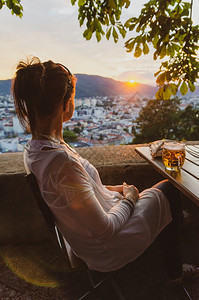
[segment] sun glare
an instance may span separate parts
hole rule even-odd
[[[131,81],[130,79],[130,83],[134,83],[136,81],[132,79]]]

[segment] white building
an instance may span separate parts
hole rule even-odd
[[[105,112],[103,108],[101,107],[96,107],[93,111],[93,115],[98,118],[101,118],[105,116]]]
[[[96,98],[92,98],[91,101],[91,106],[94,107],[96,106],[97,100]]]
[[[9,122],[8,123],[4,123],[3,128],[4,132],[8,133],[12,133],[11,134],[15,131],[13,131],[13,124]]]
[[[24,130],[21,124],[20,123],[18,118],[16,117],[18,116],[14,116],[13,119],[13,129],[14,133],[19,134],[23,134],[24,132]]]
[[[132,143],[134,136],[135,135],[131,134],[126,133],[124,134],[123,135],[125,141],[125,145],[126,144]]]
[[[18,138],[14,138],[10,139],[1,139],[0,141],[0,145],[3,152],[16,152],[17,150]]]
[[[19,152],[23,152],[24,150],[25,145],[27,144],[27,140],[25,139],[20,141],[17,143],[17,151]]]
[[[81,99],[75,99],[75,105],[76,107],[81,106],[82,106],[83,100]]]
[[[91,99],[89,98],[84,98],[83,105],[86,106],[90,107],[91,105]]]

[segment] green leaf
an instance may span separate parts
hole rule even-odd
[[[100,32],[102,31],[102,27],[99,21],[95,18],[95,19],[93,23],[95,29]]]
[[[84,5],[86,1],[87,0],[78,0],[78,5],[79,7]]]
[[[133,49],[135,44],[135,38],[134,40],[130,39],[132,40],[131,43],[129,39],[125,44],[126,49],[127,48],[126,52],[132,52]]]
[[[126,30],[119,26],[117,26],[118,29],[123,38],[125,38],[126,34]]]
[[[156,50],[153,55],[153,59],[156,60],[158,56],[157,50]]]
[[[180,90],[181,94],[184,95],[188,92],[188,88],[186,83],[184,80],[180,88]]]
[[[124,1],[126,2],[125,8],[128,8],[130,5],[131,1],[129,0]]]
[[[178,44],[174,43],[172,43],[172,46],[174,50],[178,52],[180,50],[180,46]]]
[[[159,36],[157,35],[156,34],[152,41],[154,47],[155,49],[159,40]]]
[[[163,99],[163,95],[164,87],[160,87],[156,93],[155,96],[157,100],[162,100]]]
[[[171,75],[169,71],[166,71],[165,74],[167,83],[168,82],[172,81],[171,80]]]
[[[189,81],[188,84],[189,88],[191,92],[194,92],[196,88],[194,84],[193,83]]]
[[[164,84],[166,80],[166,76],[164,75],[166,75],[164,71],[163,73],[162,73],[157,77],[156,82],[157,84],[162,85]]]
[[[114,16],[110,16],[110,20],[112,25],[115,25],[115,21]]]
[[[185,38],[187,34],[185,33],[186,34],[181,34],[178,39],[179,43],[182,44],[184,43]]]
[[[106,35],[107,40],[109,40],[111,33],[112,27],[110,27],[107,32]]]
[[[20,15],[20,7],[15,5],[14,7],[13,5],[13,10],[12,8],[13,12],[17,15]]]
[[[136,25],[137,24],[131,24],[129,27],[129,31],[133,31]]]
[[[13,5],[12,0],[7,0],[6,3],[7,7],[10,9],[12,9]]]
[[[158,74],[159,76],[159,73],[162,71],[160,70],[155,73],[154,74],[155,78]]]
[[[137,58],[141,56],[142,52],[142,48],[141,50],[140,44],[137,44],[135,49],[134,56],[135,57]]]
[[[170,36],[171,35],[167,34],[164,39],[163,41],[166,42],[168,42],[170,38]]]
[[[184,9],[182,13],[181,12],[181,16],[189,16],[189,9]]]
[[[169,100],[170,99],[172,94],[171,90],[169,86],[166,86],[163,92],[163,99],[165,100]]]
[[[92,32],[90,31],[89,31],[86,37],[86,40],[90,40],[92,36]]]
[[[86,29],[83,33],[83,35],[85,38],[90,30],[88,29]]]
[[[160,55],[160,59],[164,58],[166,54],[166,47],[163,43],[163,45],[160,52],[159,57]]]
[[[96,33],[97,42],[100,42],[101,39],[101,35],[97,30]]]
[[[84,21],[85,18],[83,16],[79,21],[80,27],[83,25]]]
[[[145,55],[149,53],[149,48],[147,44],[145,42],[143,45],[143,52]]]
[[[172,95],[176,95],[176,94],[178,90],[178,86],[177,85],[172,83],[171,85],[170,83],[170,87]]]
[[[163,63],[162,61],[162,66],[165,68],[167,68],[168,64],[168,61],[164,61]]]
[[[71,0],[71,4],[74,5],[75,5],[75,4],[77,0]]]
[[[90,40],[92,36],[92,31],[91,31],[88,29],[86,29],[83,34],[83,36],[87,39],[85,40]]]
[[[115,0],[109,0],[109,4],[111,7],[112,8],[117,9],[117,1]]]
[[[140,25],[138,25],[136,29],[136,32],[139,32],[141,29]]]
[[[134,17],[129,19],[124,23],[124,27],[128,28],[131,24],[132,23],[134,23],[136,26],[136,22],[134,21],[138,20]]]
[[[112,35],[113,33],[114,42],[117,43],[118,39],[118,33],[117,33],[115,28],[113,26],[113,31]]]
[[[115,14],[116,20],[119,21],[120,20],[121,12],[122,11],[117,10]]]
[[[170,44],[167,49],[167,56],[168,54],[171,58],[174,57],[175,53],[174,49]]]

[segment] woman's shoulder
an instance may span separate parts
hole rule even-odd
[[[72,165],[79,164],[79,162],[78,157],[73,156],[75,155],[70,155],[68,152],[61,149],[54,151],[50,154],[51,158],[51,162],[50,163],[56,167],[56,165],[58,165],[62,167],[65,165]]]
[[[33,160],[48,161],[48,163],[55,163],[61,161],[62,163],[69,162],[76,162],[78,161],[75,154],[69,152],[65,146],[60,144],[56,144],[53,142],[46,140],[30,140],[26,145],[24,150],[26,150],[23,152],[27,153],[27,156],[32,158]]]
[[[65,179],[66,178],[72,182],[78,183],[79,182],[84,183],[88,181],[88,177],[87,173],[83,167],[78,159],[78,157],[76,157],[64,151],[55,151],[57,152],[53,154],[48,162],[46,160],[46,166],[44,167],[43,174],[43,178],[54,178],[53,181],[58,183],[64,181]]]

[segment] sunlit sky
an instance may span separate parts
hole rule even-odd
[[[94,36],[90,41],[86,41],[83,37],[84,28],[79,27],[77,7],[72,6],[69,0],[20,0],[25,10],[22,19],[12,15],[7,7],[3,7],[0,11],[0,35],[1,39],[0,48],[0,79],[5,79],[12,78],[18,61],[25,58],[30,55],[38,56],[43,61],[51,59],[56,62],[64,63],[73,73],[93,74],[124,81],[132,81],[155,85],[154,71],[157,71],[160,62],[152,59],[152,50],[149,55],[142,56],[139,58],[134,58],[132,53],[126,53],[124,46],[124,41],[122,37],[116,45],[112,39],[108,41],[104,38],[98,44]],[[126,11],[124,8],[123,18],[126,19],[138,14],[142,6],[148,0],[134,0]],[[194,1],[193,17],[194,21],[197,20],[199,12],[199,1]]]

